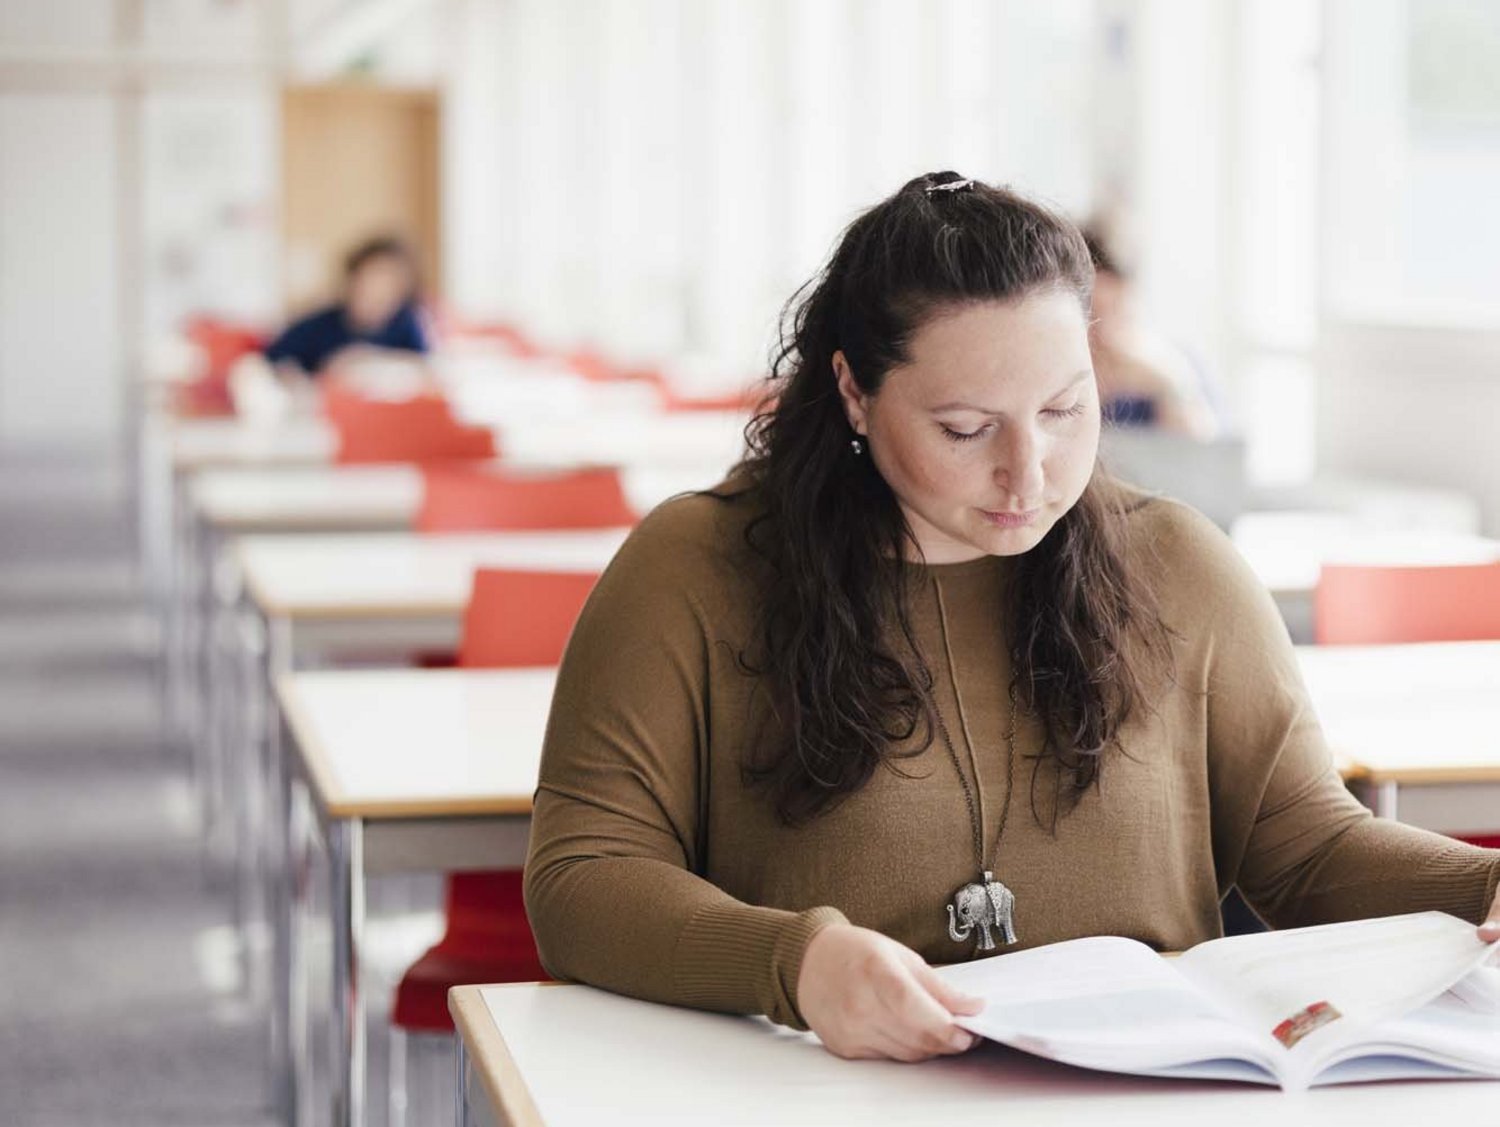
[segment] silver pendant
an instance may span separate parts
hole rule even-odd
[[[965,942],[977,927],[979,934],[978,951],[993,951],[996,947],[991,927],[1000,930],[1006,946],[1017,942],[1013,919],[1015,903],[1014,894],[1002,883],[995,880],[992,872],[985,871],[979,883],[968,883],[957,890],[947,908],[949,919],[948,931],[954,942]]]

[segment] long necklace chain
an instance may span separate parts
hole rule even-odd
[[[972,787],[962,767],[935,694],[928,693],[940,734],[962,788],[971,824],[976,867],[981,871],[990,870],[1008,819],[1013,789],[1017,708],[1015,687],[1013,682],[1009,690],[1009,719],[1006,736],[1007,778],[1005,796],[993,845],[990,851],[990,863],[986,863],[982,826]],[[980,784],[975,763],[975,787]]]

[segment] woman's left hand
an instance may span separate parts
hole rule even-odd
[[[1497,894],[1485,920],[1479,927],[1479,938],[1485,942],[1492,942],[1500,939],[1500,889],[1497,889]]]

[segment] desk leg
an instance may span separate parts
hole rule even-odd
[[[187,607],[189,597],[193,514],[187,502],[185,482],[174,477],[169,559],[164,596],[167,621],[166,625],[165,714],[169,738],[188,753],[190,767],[195,771],[194,783],[201,789],[203,781],[196,773],[201,766],[187,740],[185,671],[187,659]]]
[[[310,814],[306,789],[298,783],[292,768],[289,736],[280,743],[287,751],[278,758],[277,813],[282,834],[280,865],[272,891],[275,926],[274,975],[270,1057],[276,1076],[276,1104],[282,1122],[294,1126],[309,1119],[301,1113],[308,1092],[306,930],[309,868],[308,825]]]
[[[235,815],[235,894],[247,997],[263,998],[265,933],[280,861],[281,824],[277,815],[279,779],[278,752],[279,714],[268,688],[266,632],[258,614],[237,593],[231,624],[233,652],[229,679],[235,690],[224,699],[229,713],[222,725],[225,754],[231,765],[235,787],[230,799]]]
[[[1386,781],[1375,785],[1375,814],[1380,817],[1396,821],[1398,814],[1398,785],[1392,781]]]
[[[366,1044],[365,1011],[359,967],[364,917],[363,824],[357,819],[337,819],[329,822],[328,835],[333,933],[333,971],[332,1016],[334,1051],[333,1060],[336,1073],[334,1123],[342,1127],[363,1127],[366,1072]]]
[[[457,1062],[457,1127],[473,1127],[474,1121],[471,1112],[468,1096],[468,1056],[465,1043],[462,1036],[456,1036],[457,1048],[456,1058]]]

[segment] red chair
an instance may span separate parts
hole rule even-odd
[[[1491,563],[1420,566],[1327,565],[1322,568],[1314,596],[1314,633],[1318,645],[1365,645],[1460,641],[1500,640],[1500,562]],[[1457,835],[1460,840],[1491,848],[1500,848],[1500,834]]]
[[[447,1006],[447,991],[457,985],[546,979],[525,914],[521,870],[448,874],[446,886],[446,927],[444,937],[407,970],[397,988],[393,1008],[391,1123],[403,1122],[405,1108],[405,1034],[413,1032],[451,1034],[454,1028]],[[459,664],[466,668],[520,667],[558,664],[572,627],[598,577],[594,574],[483,569],[477,571],[464,622]]]
[[[206,315],[190,318],[182,333],[200,352],[203,364],[197,375],[189,382],[176,389],[174,396],[174,409],[179,415],[197,417],[233,415],[234,409],[229,389],[229,371],[242,356],[263,349],[267,339],[264,334],[255,329]]]
[[[1332,645],[1387,644],[1500,639],[1500,562],[1493,563],[1416,566],[1327,565],[1322,569],[1314,595],[1314,630],[1317,643]]]
[[[588,469],[555,473],[523,473],[492,466],[425,467],[423,499],[414,524],[419,532],[452,532],[494,530],[603,528],[633,526],[639,518],[625,498],[618,473],[612,469]]]
[[[493,459],[497,453],[492,433],[486,428],[461,425],[453,416],[447,401],[437,396],[420,396],[403,400],[372,400],[333,385],[324,390],[324,411],[338,435],[336,459],[340,464],[482,460]]]

